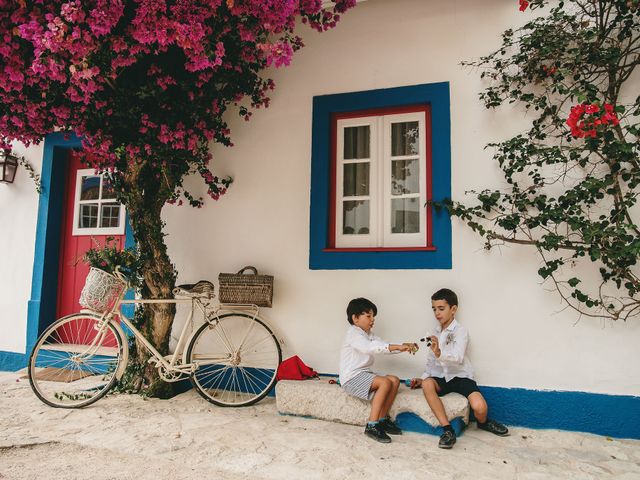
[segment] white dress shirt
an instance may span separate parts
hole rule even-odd
[[[363,330],[355,325],[350,325],[347,330],[341,349],[339,377],[342,386],[361,372],[371,372],[370,368],[374,362],[374,354],[389,353],[389,343],[376,336],[370,331],[368,334]]]
[[[431,377],[443,377],[447,382],[456,377],[474,379],[474,373],[470,361],[466,356],[466,351],[469,339],[468,330],[454,319],[447,328],[443,330],[439,327],[437,333],[441,354],[438,359],[430,348],[428,349],[427,360],[425,371],[420,378],[424,379]]]

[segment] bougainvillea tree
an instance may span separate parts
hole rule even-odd
[[[323,8],[324,0],[36,0],[0,0],[0,148],[8,149],[11,141],[19,141],[27,145],[40,142],[46,134],[59,130],[74,132],[83,138],[83,158],[92,166],[111,177],[121,202],[126,206],[141,258],[144,280],[141,295],[157,298],[170,298],[176,277],[163,240],[161,211],[166,202],[187,202],[198,208],[204,200],[183,188],[183,178],[190,173],[199,174],[207,186],[209,196],[216,200],[227,190],[230,180],[217,177],[210,169],[209,142],[231,145],[230,132],[223,117],[230,108],[248,120],[252,109],[268,106],[274,82],[263,75],[267,66],[289,66],[293,53],[304,45],[295,30],[297,20],[321,32],[335,26],[341,14],[354,5],[356,0],[334,0],[331,8]],[[161,352],[167,351],[174,306],[152,305],[144,313],[144,331]],[[144,377],[152,379],[151,368]]]
[[[502,142],[490,144],[509,188],[471,192],[477,203],[451,202],[446,205],[451,214],[461,219],[484,238],[487,250],[504,243],[525,245],[538,251],[542,264],[538,273],[555,287],[566,303],[585,315],[623,319],[640,314],[640,281],[637,262],[640,246],[638,187],[640,183],[639,134],[640,99],[637,67],[640,63],[640,12],[638,0],[576,0],[570,1],[520,0],[514,4],[527,16],[532,9],[535,18],[518,29],[504,32],[501,46],[496,52],[469,64],[491,83],[479,96],[488,109],[507,103],[523,104],[532,123],[528,131]]]

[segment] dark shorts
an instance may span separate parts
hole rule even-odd
[[[477,383],[473,380],[468,378],[456,377],[447,382],[443,377],[429,377],[436,381],[440,389],[437,395],[442,396],[452,392],[458,393],[466,397],[475,392],[480,392]]]

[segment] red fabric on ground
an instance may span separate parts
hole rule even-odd
[[[278,380],[303,380],[309,378],[317,377],[318,373],[310,367],[308,366],[296,355],[281,362],[278,368],[276,379]]]

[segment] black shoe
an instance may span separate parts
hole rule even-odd
[[[487,419],[485,423],[482,424],[478,422],[478,428],[489,432],[499,436],[508,436],[509,434],[508,428],[500,423],[490,419]]]
[[[439,448],[447,449],[451,449],[456,442],[456,437],[455,433],[451,430],[445,430],[443,434],[440,436],[439,445],[438,443]]]
[[[364,433],[369,437],[379,442],[384,443],[390,443],[391,439],[385,432],[378,424],[373,425],[367,424]]]
[[[386,416],[385,418],[380,420],[378,424],[382,429],[382,430],[388,434],[395,435],[402,435],[402,430],[398,427],[396,423]]]

